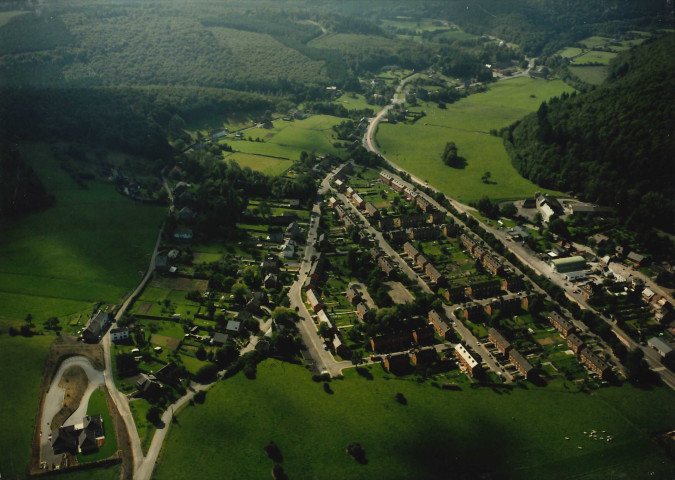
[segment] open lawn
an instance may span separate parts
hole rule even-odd
[[[488,92],[471,95],[441,110],[434,104],[424,104],[419,108],[428,114],[414,124],[380,124],[376,138],[382,154],[395,163],[452,197],[464,203],[474,202],[486,195],[492,199],[514,199],[529,196],[542,189],[519,175],[510,162],[501,138],[489,135],[490,129],[498,129],[508,125],[538,108],[542,102],[565,91],[570,92],[571,88],[559,80],[549,81],[526,78],[515,78],[501,81],[491,86]],[[464,168],[452,168],[444,165],[441,158],[445,143],[455,141],[460,156],[466,158],[467,164]],[[491,184],[486,184],[480,179],[486,171],[491,172]]]
[[[260,171],[268,175],[282,175],[287,169],[291,167],[293,163],[292,161],[279,158],[271,157],[260,154],[251,154],[236,152],[227,156],[226,159],[235,161],[242,167],[248,167],[256,171]]]
[[[129,406],[132,414],[141,443],[144,454],[147,452],[152,441],[156,428],[152,423],[147,420],[146,415],[152,405],[147,400],[140,398],[129,402]]]
[[[0,471],[5,478],[22,477],[30,460],[30,449],[38,407],[39,384],[48,348],[55,338],[51,335],[37,336],[30,338],[20,337],[11,337],[5,332],[0,337],[0,382],[2,392],[0,396],[0,429],[3,433],[0,437]]]
[[[594,85],[599,85],[604,82],[608,75],[608,66],[568,66],[569,71],[585,82]]]
[[[159,479],[193,478],[194,472],[189,465],[200,465],[202,477],[237,478],[265,478],[273,466],[262,449],[271,439],[279,446],[288,478],[317,479],[347,478],[364,479],[446,478],[450,470],[459,478],[495,477],[527,479],[584,477],[602,479],[622,474],[627,478],[669,478],[672,466],[645,434],[675,421],[674,392],[664,389],[641,391],[628,386],[603,389],[592,395],[572,393],[558,385],[538,389],[530,384],[513,390],[469,389],[450,391],[384,374],[379,365],[369,369],[374,380],[363,378],[348,368],[344,380],[330,382],[330,395],[300,367],[269,360],[258,366],[257,380],[248,380],[241,374],[218,384],[208,392],[205,404],[184,408],[169,432],[155,477]],[[361,465],[345,453],[345,446],[356,440],[364,447],[367,464]],[[611,442],[592,440],[583,431],[604,430],[616,439]],[[408,402],[400,405],[394,397],[400,391]]]
[[[165,208],[144,206],[117,194],[112,185],[90,182],[87,189],[80,188],[58,165],[45,144],[23,144],[20,149],[40,176],[48,192],[56,196],[56,205],[42,212],[28,215],[17,220],[2,220],[0,226],[0,324],[10,324],[22,321],[29,312],[33,315],[35,323],[39,324],[51,316],[63,316],[81,311],[91,311],[92,302],[117,303],[136,285],[147,268],[159,225],[165,212]]]
[[[102,417],[105,433],[105,441],[104,445],[100,447],[98,452],[94,454],[84,455],[78,455],[78,463],[87,463],[100,460],[105,459],[113,455],[117,450],[117,441],[113,422],[108,407],[106,400],[106,396],[103,390],[99,389],[92,393],[87,408],[87,415],[94,415],[98,414]]]
[[[370,109],[377,110],[379,107],[373,105],[369,105],[366,101],[363,95],[354,93],[345,93],[334,102],[342,105],[349,110],[357,110]]]
[[[4,12],[0,12],[0,27],[4,26],[6,24],[13,18],[22,15],[29,13],[25,11],[2,11]]]

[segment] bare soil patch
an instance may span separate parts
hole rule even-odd
[[[536,342],[543,346],[551,345],[555,343],[556,343],[555,339],[551,337],[544,337],[546,338],[537,339]]]
[[[88,378],[84,370],[78,366],[74,366],[65,370],[58,385],[65,390],[63,407],[55,415],[51,422],[52,429],[61,427],[66,420],[75,412],[80,405],[83,395],[89,383]]]
[[[138,313],[143,314],[148,314],[151,310],[154,304],[151,302],[141,302],[139,305],[138,309]]]
[[[208,284],[208,280],[179,277],[173,278],[157,276],[153,281],[151,285],[160,288],[172,290],[185,291],[198,290],[202,292],[206,291]]]
[[[404,287],[402,283],[398,282],[387,282],[385,283],[389,288],[388,294],[389,294],[395,304],[402,304],[409,303],[413,301],[413,297],[411,293]]]
[[[162,335],[152,334],[150,339],[150,343],[170,349],[175,351],[179,347],[179,343],[180,343],[178,339]]]

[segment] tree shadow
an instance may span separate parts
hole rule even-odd
[[[373,380],[374,378],[372,374],[370,373],[369,369],[356,367],[356,373],[368,380]]]
[[[271,440],[264,448],[266,455],[275,462],[279,463],[283,461],[283,456],[279,448],[274,441]]]
[[[323,387],[324,391],[328,394],[334,394],[334,391],[331,389],[330,384],[331,383],[325,382],[323,385]]]
[[[449,167],[457,169],[465,169],[468,164],[468,162],[466,158],[461,156],[459,156],[450,163],[446,165],[450,166]]]

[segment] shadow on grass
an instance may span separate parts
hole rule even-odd
[[[368,380],[373,380],[374,378],[370,371],[368,370],[369,369],[356,367],[356,370],[357,374]]]
[[[334,392],[331,388],[329,383],[327,382],[326,381],[323,385],[323,390],[328,394],[334,394]]]

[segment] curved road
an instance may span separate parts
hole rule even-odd
[[[62,425],[65,426],[80,423],[86,414],[89,398],[94,390],[104,384],[104,376],[102,372],[93,368],[88,359],[82,356],[70,357],[62,362],[52,381],[44,401],[40,429],[41,435],[40,460],[49,464],[59,464],[63,455],[54,455],[51,446],[51,422],[54,416],[59,412],[63,405],[65,392],[59,385],[64,372],[71,367],[77,366],[82,368],[88,377],[88,386],[84,393],[78,408]]]

